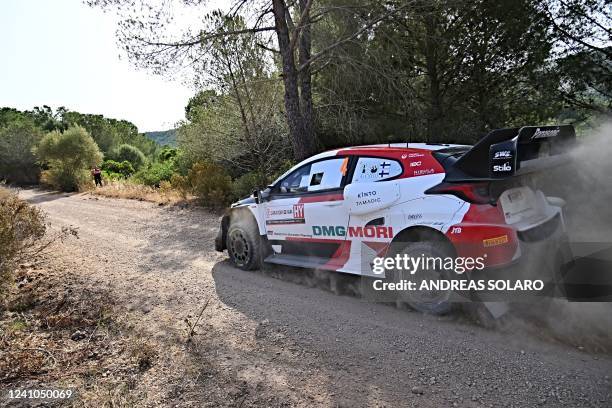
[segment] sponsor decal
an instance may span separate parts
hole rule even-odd
[[[301,203],[295,204],[290,208],[268,208],[266,212],[266,225],[285,224],[301,224],[305,223],[304,210],[304,205]],[[275,218],[280,217],[282,218]]]
[[[415,167],[420,166],[422,165],[422,161],[415,161],[410,163],[410,167]]]
[[[509,162],[506,162],[502,165],[494,165],[493,168],[493,172],[507,172],[512,170],[512,167]]]
[[[537,128],[533,136],[532,135],[532,139],[554,137],[558,135],[560,131],[559,129],[544,130],[540,130],[540,128]]]
[[[462,230],[462,228],[460,227],[453,227],[451,230],[451,234],[461,234]]]
[[[422,153],[409,153],[408,156],[410,158],[423,157],[426,156]]]
[[[278,209],[272,208],[268,208],[266,213],[268,218],[279,215],[289,215],[293,213],[293,210],[288,208]]]
[[[292,219],[276,219],[266,220],[266,225],[271,225],[290,224],[304,224],[305,222],[304,218],[300,219],[290,218]]]
[[[409,156],[406,154],[402,154],[401,158],[404,159],[405,159]]]
[[[313,236],[338,237],[343,237],[347,236],[352,238],[356,237],[377,238],[393,238],[393,234],[392,227],[388,226],[350,226],[347,228],[343,226],[312,226],[312,230]]]
[[[294,204],[293,207],[293,217],[296,218],[304,219],[304,204],[300,203],[298,204]]]
[[[501,236],[487,239],[483,240],[483,246],[486,247],[491,247],[501,245],[507,243],[508,243],[509,239],[508,240],[508,235],[503,235]]]
[[[417,176],[426,175],[432,174],[436,171],[433,169],[420,169],[414,171],[414,176]]]
[[[509,150],[501,150],[503,151],[499,151],[495,152],[494,159],[507,159],[512,158],[512,152]]]
[[[422,214],[407,214],[406,217],[409,220],[416,220],[424,218]]]

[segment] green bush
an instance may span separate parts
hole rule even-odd
[[[213,208],[217,208],[225,206],[232,201],[232,182],[231,178],[227,173],[224,168],[213,163],[195,163],[189,171],[187,176],[194,195],[198,198],[202,205]]]
[[[168,161],[164,162],[160,162],[154,163],[140,170],[134,174],[133,178],[135,182],[145,184],[145,185],[158,187],[162,181],[170,181],[171,178],[175,171],[175,166],[173,161]]]
[[[102,170],[109,174],[118,174],[124,178],[128,178],[130,176],[135,173],[135,171],[132,165],[129,161],[117,162],[113,160],[106,160],[102,165]]]
[[[43,138],[43,132],[32,123],[28,121],[21,122],[11,123],[7,126],[0,129],[0,180],[6,179],[9,182],[31,184],[37,183],[40,175],[40,169],[36,162],[36,158],[31,150]]]
[[[167,161],[173,159],[177,157],[179,153],[177,149],[168,146],[164,146],[158,155],[158,160],[161,161]]]
[[[171,184],[174,189],[180,192],[183,197],[192,194],[196,196],[201,205],[212,208],[219,208],[225,206],[231,202],[234,196],[232,189],[232,180],[223,167],[215,164],[206,162],[193,164],[186,177],[176,173],[171,176]]]
[[[243,175],[234,180],[232,184],[232,191],[234,199],[241,199],[250,196],[256,188],[265,188],[268,184],[269,180],[266,176],[260,173],[255,172],[251,172]]]
[[[126,179],[124,175],[123,174],[102,170],[102,177],[103,183],[107,184],[106,183],[106,181],[110,180],[111,181],[123,181]]]
[[[122,162],[126,161],[130,163],[135,170],[139,170],[146,162],[146,158],[144,154],[137,148],[131,145],[127,144],[121,144],[115,149],[113,151],[110,156],[114,161],[118,162]]]
[[[44,136],[35,152],[41,161],[48,166],[48,170],[43,171],[41,175],[41,182],[64,191],[75,191],[81,186],[91,181],[89,169],[102,161],[102,154],[94,140],[85,129],[79,126],[72,126],[62,133],[58,131],[53,131]]]

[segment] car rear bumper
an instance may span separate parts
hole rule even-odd
[[[505,290],[487,290],[478,292],[477,297],[479,301],[489,301],[524,302],[549,297],[565,297],[564,277],[567,270],[569,270],[573,261],[573,257],[566,232],[559,216],[559,222],[545,223],[529,231],[518,233],[520,254],[510,263],[503,266],[488,268],[470,273],[469,279],[482,280],[496,284],[498,280],[501,287],[508,287],[513,289]],[[544,287],[540,290],[529,290],[524,287],[535,283],[540,284]]]

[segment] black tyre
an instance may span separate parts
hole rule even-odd
[[[231,262],[239,268],[245,270],[254,270],[260,268],[262,260],[262,241],[255,221],[249,217],[242,217],[231,220],[227,233],[226,243],[228,252]]]
[[[453,304],[451,300],[453,293],[452,291],[408,291],[400,293],[396,301],[398,308],[405,304],[418,311],[429,314],[438,315],[443,315],[448,313],[453,310]],[[428,258],[443,259],[453,256],[452,252],[447,243],[440,241],[426,241],[422,242],[410,242],[394,244],[397,248],[393,254],[406,255],[412,258]],[[397,270],[392,272],[390,278],[395,281],[399,281],[403,279],[414,281],[419,287],[422,280],[455,279],[458,277],[449,275],[452,273],[445,270],[427,269],[421,269],[412,274],[404,270]]]

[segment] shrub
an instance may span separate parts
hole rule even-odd
[[[74,170],[61,166],[55,166],[49,170],[45,170],[41,172],[40,181],[42,185],[67,192],[78,191],[91,182],[88,170],[80,169]]]
[[[102,170],[102,177],[103,185],[105,185],[110,181],[118,181],[125,180],[125,176],[123,174]]]
[[[43,237],[46,231],[45,218],[44,214],[37,208],[28,204],[20,199],[14,194],[0,187],[0,295],[6,287],[6,283],[10,281],[9,277],[15,264],[28,248],[32,246]]]
[[[188,174],[188,178],[193,189],[193,192],[203,205],[210,207],[216,208],[224,206],[232,201],[231,178],[226,172],[224,168],[212,163],[195,163],[192,167]]]
[[[256,188],[265,188],[269,181],[266,176],[260,173],[255,172],[251,172],[243,175],[234,180],[232,184],[232,192],[235,199],[241,199],[250,196]]]
[[[177,173],[175,173],[171,176],[170,183],[171,187],[180,194],[183,199],[186,199],[188,194],[191,193],[191,187],[188,178]]]
[[[176,148],[168,147],[170,146],[166,146],[159,152],[158,156],[158,160],[161,161],[167,161],[176,158],[178,155],[178,151]]]
[[[145,163],[146,159],[143,153],[137,148],[131,145],[127,144],[123,144],[117,147],[111,154],[111,158],[118,162],[122,162],[126,161],[130,163],[136,170],[140,169]]]
[[[102,165],[102,170],[106,171],[109,175],[113,173],[123,176],[124,179],[130,176],[135,172],[134,168],[130,162],[126,160],[122,162],[118,162],[113,160],[106,160]]]
[[[33,184],[37,182],[40,174],[40,169],[36,162],[36,158],[32,152],[32,148],[43,138],[43,132],[32,123],[27,121],[22,122],[10,123],[7,127],[0,129],[0,180],[5,179],[9,182]]]
[[[231,178],[221,166],[211,163],[195,163],[188,172],[187,181],[189,187],[191,191],[198,199],[202,205],[213,208],[223,207],[232,201],[232,183]]]
[[[135,181],[146,185],[158,187],[162,181],[169,181],[175,171],[174,161],[167,161],[165,162],[159,162],[151,164],[148,168],[144,168],[137,172],[134,176]]]
[[[48,169],[41,174],[41,182],[65,191],[75,191],[82,185],[90,181],[89,169],[102,161],[102,154],[94,140],[85,129],[79,126],[69,127],[64,133],[53,131],[44,136],[39,145],[36,152],[41,161],[47,165]]]

